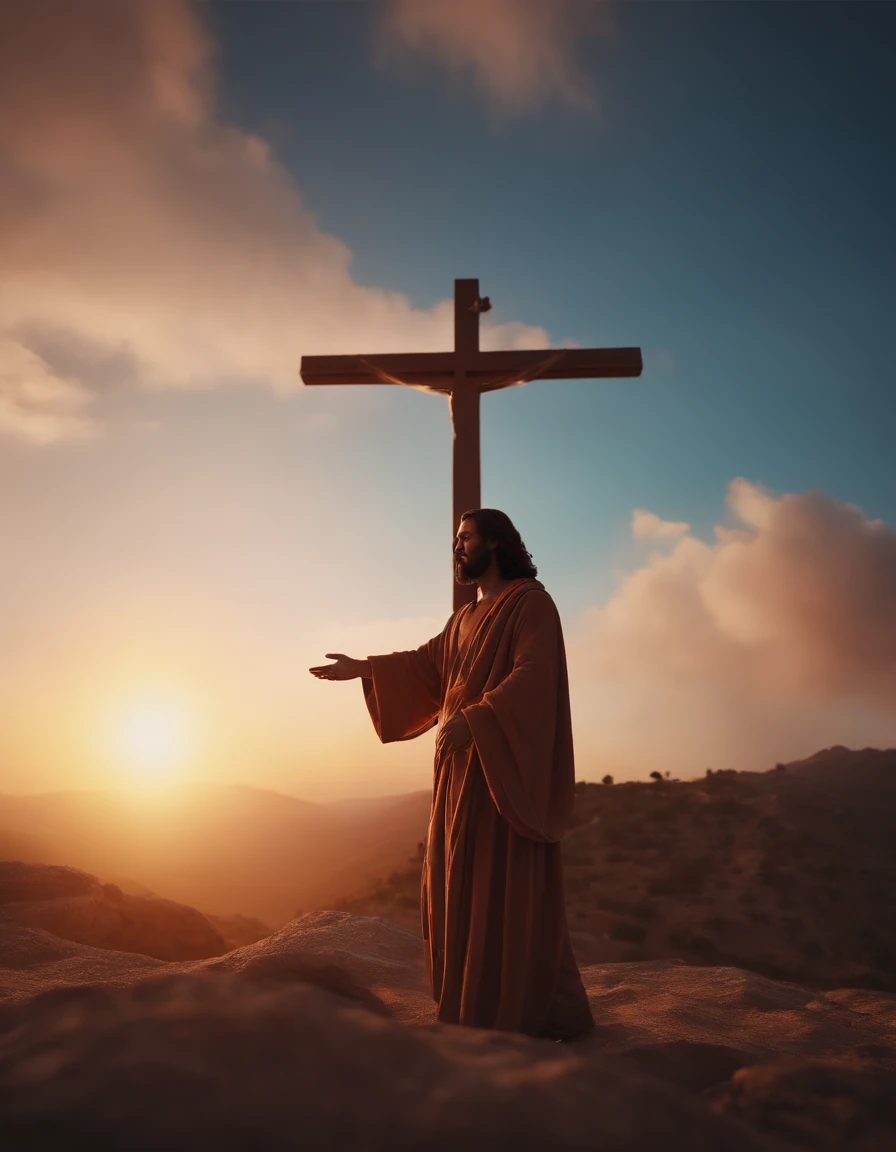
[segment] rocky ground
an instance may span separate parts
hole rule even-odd
[[[896,1147],[896,996],[875,990],[818,992],[727,966],[690,966],[674,960],[593,965],[582,970],[598,1027],[589,1041],[564,1044],[435,1023],[416,934],[381,919],[330,911],[298,918],[267,938],[218,957],[175,963],[78,944],[11,921],[0,924],[0,1108],[7,1152],[66,1147],[141,1150],[336,1148],[341,1149],[601,1149],[605,1152],[738,1152],[806,1149],[881,1152]]]
[[[891,1151],[896,1147],[896,924],[892,899],[896,862],[889,840],[896,810],[896,753],[831,749],[809,760],[760,773],[712,773],[695,781],[578,785],[574,825],[564,841],[570,925],[597,1027],[586,1041],[570,1045],[438,1024],[425,978],[419,929],[420,851],[392,874],[333,908],[298,916],[276,931],[248,916],[213,917],[144,890],[133,894],[74,867],[0,861],[0,1112],[4,1152],[83,1147],[141,1152],[293,1148],[362,1149],[600,1149],[604,1152]]]

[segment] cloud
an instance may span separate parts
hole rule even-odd
[[[586,763],[596,762],[601,770],[640,775],[658,767],[693,776],[707,766],[758,769],[835,744],[896,744],[896,531],[879,520],[868,519],[859,508],[815,490],[778,496],[740,477],[729,484],[726,500],[738,524],[718,527],[714,544],[683,533],[668,556],[654,553],[643,567],[628,574],[605,607],[589,609],[570,636],[569,647],[579,741]]]
[[[284,392],[300,387],[298,368],[302,354],[450,349],[453,335],[453,305],[449,299],[419,311],[400,293],[359,286],[350,275],[351,252],[340,240],[325,233],[302,203],[299,190],[266,141],[221,122],[215,113],[215,46],[194,7],[180,0],[122,4],[117,0],[45,0],[37,5],[3,5],[0,15],[0,431],[39,444],[86,433],[92,428],[89,401],[111,387],[206,388],[233,382],[260,384]],[[522,325],[484,327],[483,346],[527,346],[545,334]]]
[[[643,509],[634,509],[632,516],[632,534],[634,539],[659,539],[680,537],[689,531],[690,525],[686,522],[680,522],[664,521],[655,514]]]
[[[435,57],[450,69],[471,75],[476,86],[487,94],[499,110],[515,114],[526,113],[554,101],[581,112],[594,113],[599,108],[593,86],[577,57],[577,49],[588,32],[607,31],[608,21],[606,6],[569,0],[392,0],[385,13],[386,28],[394,47]]]
[[[80,413],[90,401],[90,395],[84,387],[55,373],[43,359],[21,344],[0,335],[0,433],[37,444],[47,444],[66,439],[91,437],[95,430],[94,423]]]

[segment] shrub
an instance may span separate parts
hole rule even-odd
[[[745,817],[752,814],[752,809],[746,804],[740,800],[734,797],[727,797],[713,802],[710,809],[713,815],[719,817]]]
[[[686,930],[678,929],[669,932],[666,938],[668,947],[693,951],[703,955],[709,955],[717,952],[716,944],[704,936],[691,933]]]
[[[612,847],[636,851],[640,850],[644,845],[644,834],[640,825],[634,822],[618,822],[608,821],[601,825],[604,841]]]
[[[588,845],[584,843],[574,841],[573,843],[564,843],[562,853],[565,865],[573,866],[578,865],[587,865],[593,863],[593,855]]]
[[[612,775],[606,774],[602,779],[602,784],[608,786],[614,784],[614,780]]]
[[[665,876],[659,876],[650,881],[647,887],[648,892],[652,895],[700,894],[705,885],[707,871],[710,863],[707,858],[700,858],[687,858],[672,861]]]
[[[621,901],[610,896],[600,895],[594,901],[596,907],[602,910],[620,914],[628,912],[630,906],[627,902]]]
[[[758,873],[758,877],[763,884],[772,887],[780,888],[792,886],[793,881],[792,876],[787,873],[783,872],[774,864],[766,860],[761,865]]]
[[[611,939],[629,942],[638,944],[643,943],[646,936],[646,930],[643,925],[625,921],[621,921],[613,927],[609,934]]]

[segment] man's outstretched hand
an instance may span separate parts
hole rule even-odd
[[[336,661],[332,664],[312,667],[308,670],[318,679],[335,680],[348,680],[360,677],[371,677],[371,672],[369,660],[356,660],[344,654],[333,654],[327,653],[325,658]]]

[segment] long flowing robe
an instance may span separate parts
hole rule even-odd
[[[461,641],[461,622],[474,608],[468,604],[455,611],[440,634],[414,650],[370,656],[371,677],[362,679],[365,700],[381,742],[411,739],[461,712],[469,724],[473,742],[453,754],[436,750],[433,795],[421,880],[422,931],[432,992],[440,1021],[555,1038],[578,1036],[593,1028],[593,1019],[571,947],[566,916],[561,839],[573,810],[575,776],[565,652],[559,614],[540,581],[523,578],[511,581],[499,594],[478,604],[467,637]]]

